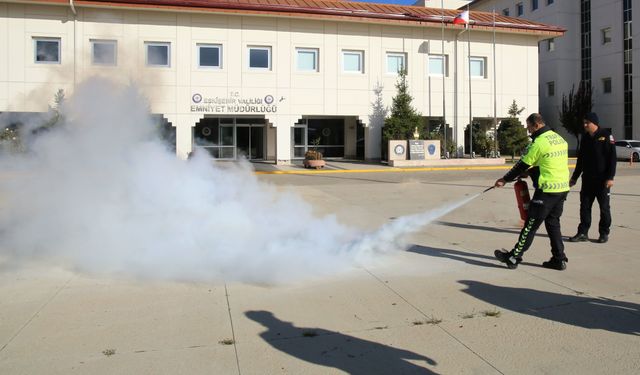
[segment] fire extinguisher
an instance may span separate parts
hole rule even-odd
[[[514,189],[516,196],[519,212],[522,221],[526,220],[528,207],[529,206],[530,198],[529,192],[528,185],[525,180],[519,179],[514,185]]]

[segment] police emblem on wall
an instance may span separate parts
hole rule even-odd
[[[271,104],[274,102],[274,97],[271,95],[266,95],[264,99],[265,103],[270,105]]]
[[[192,101],[195,103],[200,103],[202,100],[202,95],[201,95],[197,93],[192,96]]]
[[[429,155],[434,155],[436,150],[436,146],[433,144],[429,144],[427,148]]]
[[[402,145],[399,144],[394,147],[394,153],[397,155],[403,155],[405,152],[405,147]]]

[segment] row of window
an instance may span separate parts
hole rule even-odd
[[[611,27],[608,27],[601,29],[601,41],[603,45],[607,44],[612,42],[611,31]],[[555,38],[552,38],[547,40],[547,51],[555,51]]]
[[[34,38],[35,58],[35,63],[52,64],[59,64],[61,60],[61,38]],[[92,64],[117,66],[117,40],[90,40]],[[152,67],[170,67],[171,44],[167,42],[145,42],[145,65]],[[223,48],[221,44],[210,44],[196,43],[198,67],[205,69],[222,69],[222,58]],[[247,46],[248,69],[268,71],[272,69],[272,46]],[[303,72],[319,72],[319,48],[296,48],[296,70]],[[364,64],[365,50],[341,50],[341,56],[342,72],[347,73],[364,73]],[[448,55],[429,55],[427,68],[430,76],[448,76]],[[407,53],[386,52],[386,72],[390,74],[396,74],[402,69],[407,69]],[[486,57],[470,57],[470,71],[472,77],[486,78]]]
[[[612,81],[611,77],[601,78],[602,89],[603,93],[608,94],[612,93]],[[555,81],[550,81],[552,82],[547,82],[547,97],[551,97],[555,96]]]
[[[524,2],[520,2],[516,4],[516,16],[520,17],[524,15]],[[529,0],[530,2],[530,7],[531,11],[535,11],[539,8],[539,4],[538,0]],[[510,9],[505,7],[502,11],[502,12],[504,16],[509,16],[510,14]],[[545,0],[547,6],[553,4],[555,0]]]

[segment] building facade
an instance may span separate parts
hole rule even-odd
[[[0,5],[0,113],[44,112],[59,88],[71,96],[75,85],[92,76],[104,76],[121,82],[135,82],[147,96],[152,112],[165,118],[175,129],[177,154],[184,158],[198,146],[220,159],[268,160],[284,164],[301,157],[315,142],[328,157],[379,159],[381,155],[381,132],[385,110],[395,94],[398,68],[405,67],[414,106],[429,124],[440,124],[444,113],[451,137],[461,148],[464,144],[464,127],[471,121],[493,121],[493,117],[505,117],[512,100],[529,109],[538,108],[538,41],[562,35],[562,28],[500,16],[500,27],[494,27],[492,15],[478,12],[472,18],[470,31],[451,22],[458,12],[448,9],[443,19],[441,9],[364,3],[307,1],[298,3],[284,0],[224,2],[196,0],[186,3],[175,0],[58,1],[1,0]]]
[[[495,11],[501,14],[544,23],[550,23],[568,29],[562,37],[549,39],[540,43],[540,111],[550,124],[557,128],[561,128],[558,114],[561,109],[563,94],[567,95],[573,87],[578,87],[580,81],[589,82],[593,89],[594,111],[598,113],[602,126],[610,129],[616,139],[638,139],[640,135],[640,113],[634,113],[634,108],[640,108],[640,97],[633,95],[633,87],[639,87],[637,66],[634,73],[633,61],[640,61],[640,48],[632,44],[634,34],[638,36],[631,27],[633,15],[640,16],[640,4],[631,0],[581,0],[571,1],[549,0],[475,0],[470,6],[472,11]]]

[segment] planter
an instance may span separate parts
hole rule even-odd
[[[305,159],[303,162],[304,167],[307,168],[311,168],[320,169],[324,167],[326,163],[325,164],[325,160],[315,160]]]

